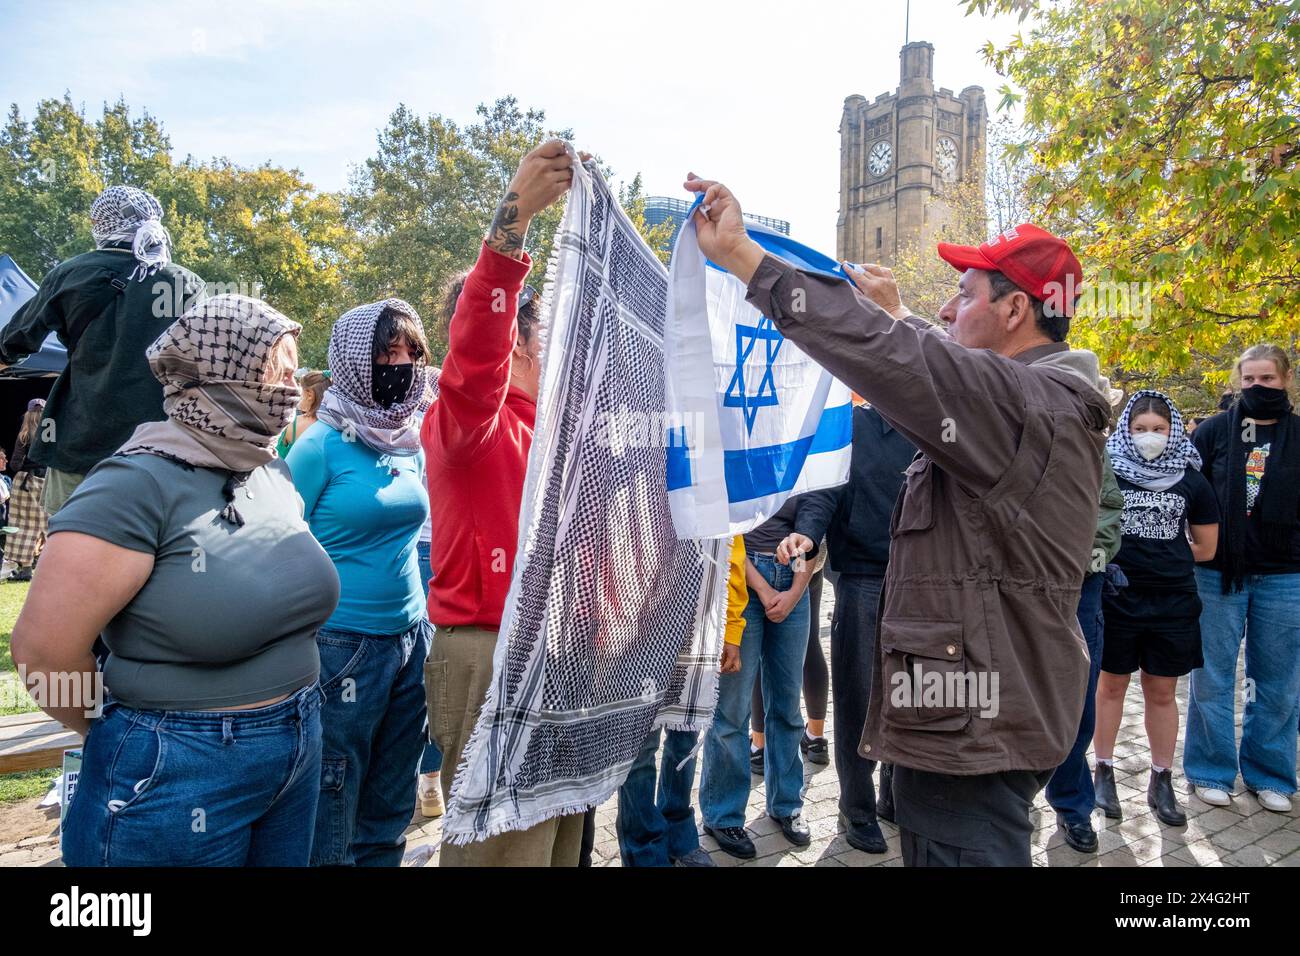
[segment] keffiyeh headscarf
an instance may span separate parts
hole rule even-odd
[[[376,452],[410,457],[419,451],[420,419],[435,397],[429,367],[422,361],[417,361],[410,389],[405,397],[386,408],[379,405],[372,396],[373,339],[380,315],[389,307],[420,322],[417,311],[403,299],[391,298],[352,309],[339,318],[332,330],[328,353],[331,386],[322,399],[317,418],[339,431],[352,434]]]
[[[132,252],[138,264],[130,277],[141,281],[171,261],[171,241],[169,233],[161,223],[163,211],[159,200],[146,191],[131,186],[113,186],[103,191],[91,206],[90,215],[93,235],[97,248],[128,242],[132,244]]]
[[[1186,434],[1180,412],[1167,396],[1157,390],[1140,390],[1133,395],[1127,403],[1116,427],[1107,440],[1107,449],[1116,475],[1151,491],[1163,491],[1172,487],[1182,479],[1188,466],[1200,471],[1202,464],[1201,455]],[[1153,460],[1147,461],[1137,449],[1130,431],[1132,410],[1136,402],[1145,397],[1153,397],[1163,401],[1169,410],[1171,419],[1168,444],[1162,453]]]
[[[141,424],[116,454],[152,453],[196,467],[220,469],[231,472],[224,489],[227,505],[221,517],[239,526],[244,522],[233,504],[234,490],[246,481],[250,472],[275,458],[275,441],[288,422],[302,395],[301,386],[264,383],[263,376],[272,349],[284,335],[298,335],[302,327],[260,300],[240,295],[217,295],[193,307],[167,329],[145,352],[154,373],[164,386],[165,421]]]

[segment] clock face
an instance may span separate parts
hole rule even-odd
[[[948,182],[954,181],[957,176],[958,156],[957,147],[952,139],[945,137],[940,137],[936,144],[936,164],[944,180]]]
[[[882,176],[890,169],[892,162],[892,146],[887,141],[879,141],[871,149],[868,160],[868,169],[875,176]]]

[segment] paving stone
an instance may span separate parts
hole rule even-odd
[[[1241,824],[1237,824],[1213,834],[1209,838],[1211,843],[1231,853],[1253,843],[1260,838],[1258,834]]]
[[[1300,848],[1300,833],[1284,829],[1279,829],[1268,835],[1261,838],[1255,845],[1271,853],[1276,853],[1279,858],[1290,854]]]

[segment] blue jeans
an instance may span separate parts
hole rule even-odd
[[[1203,607],[1201,617],[1203,667],[1191,672],[1183,759],[1185,776],[1194,786],[1234,791],[1238,768],[1247,787],[1255,791],[1269,789],[1288,795],[1296,792],[1296,730],[1300,707],[1300,574],[1248,575],[1241,593],[1222,594],[1220,572],[1196,567],[1195,574]],[[1234,716],[1236,666],[1243,635],[1246,639],[1245,664],[1246,687],[1240,755],[1236,747]]]
[[[751,788],[748,733],[753,683],[760,678],[765,706],[765,777],[766,805],[769,816],[787,817],[802,808],[803,764],[799,745],[804,728],[800,706],[803,665],[809,634],[809,601],[806,591],[784,621],[778,624],[767,619],[759,597],[750,589],[741,644],[741,671],[720,676],[715,720],[707,732],[701,778],[700,801],[703,820],[711,828],[744,826],[747,800]],[[790,589],[794,573],[769,555],[749,555],[749,559],[761,575],[779,592]]]
[[[412,819],[417,795],[416,776],[425,738],[421,732],[427,718],[423,682],[423,667],[431,639],[431,626],[422,619],[404,633],[387,637],[322,629],[317,638],[321,659],[321,687],[325,694],[319,804],[316,815],[312,865],[399,866],[405,846],[404,831]]]
[[[315,683],[276,704],[244,711],[141,711],[109,699],[100,718],[93,721],[84,747],[81,774],[63,826],[63,860],[69,866],[305,866],[309,863],[319,785],[321,753],[321,692]]]
[[[442,755],[436,743],[428,737],[428,726],[426,721],[426,730],[425,745],[419,769],[420,774],[434,773],[440,771],[442,763]],[[430,582],[432,577],[431,566],[431,542],[421,541],[417,543],[417,554],[425,595],[427,602]]]
[[[1088,824],[1096,802],[1093,781],[1086,757],[1095,729],[1095,696],[1101,664],[1104,631],[1103,622],[1102,592],[1106,577],[1105,573],[1091,573],[1084,577],[1077,613],[1078,620],[1086,642],[1090,660],[1089,679],[1079,729],[1073,747],[1063,762],[1054,772],[1046,787],[1047,802],[1072,825]]]
[[[619,789],[616,828],[623,865],[627,867],[666,866],[700,847],[691,801],[691,792],[695,771],[694,755],[680,771],[676,768],[692,751],[698,739],[698,733],[667,730],[660,768],[656,774],[656,759],[662,731],[657,728],[650,732],[626,780]]]

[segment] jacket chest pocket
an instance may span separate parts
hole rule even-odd
[[[910,464],[905,473],[905,485],[895,513],[892,531],[894,535],[928,530],[934,523],[933,507],[934,477],[931,459],[919,457]]]
[[[961,730],[969,723],[973,708],[980,702],[977,675],[966,673],[962,623],[954,622],[891,620],[881,624],[882,716],[890,724],[906,730],[945,732]]]

